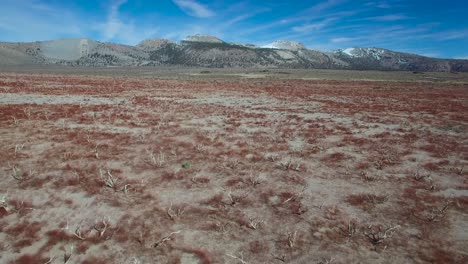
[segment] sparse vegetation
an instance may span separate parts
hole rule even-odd
[[[468,200],[465,194],[467,157],[466,153],[468,102],[465,84],[447,82],[302,80],[296,71],[283,75],[280,69],[269,69],[261,72],[275,77],[247,79],[229,76],[219,77],[220,69],[210,69],[210,74],[192,76],[189,81],[148,77],[84,76],[69,74],[0,74],[0,166],[3,177],[0,186],[0,263],[183,263],[187,261],[203,263],[381,263],[463,263],[466,256],[465,229]],[[202,69],[190,69],[198,74]]]

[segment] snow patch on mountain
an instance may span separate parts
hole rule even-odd
[[[343,50],[339,50],[334,53],[341,53],[353,58],[358,58],[367,57],[372,58],[376,60],[382,60],[384,56],[386,51],[384,49],[374,48],[348,48]]]
[[[355,48],[346,48],[348,49],[344,49],[343,52],[344,53],[352,57],[356,57],[355,56],[353,53],[355,50]]]
[[[382,60],[385,52],[386,51],[382,49],[372,48],[364,48],[366,49],[362,49],[368,56],[372,57],[377,60]]]

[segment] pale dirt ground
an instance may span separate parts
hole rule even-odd
[[[246,79],[240,74],[235,81],[209,77],[191,80],[170,80],[63,74],[2,73],[0,77],[0,164],[2,180],[0,184],[0,263],[62,263],[70,256],[69,263],[466,263],[468,259],[468,173],[468,86],[461,81],[419,82],[342,81],[267,79]]]

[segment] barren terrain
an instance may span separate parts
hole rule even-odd
[[[152,72],[133,76],[127,72],[112,76],[108,70],[95,70],[102,74],[61,72],[2,71],[0,77],[0,263],[320,263],[468,263],[468,87],[466,75],[416,74],[376,73],[350,78],[347,72],[324,72],[320,75],[271,71],[228,74],[221,71],[193,69],[184,73],[167,71],[164,76]],[[336,80],[329,80],[328,75],[338,76]]]

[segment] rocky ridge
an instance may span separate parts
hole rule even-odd
[[[26,43],[12,43],[0,42],[0,65],[56,64],[78,66],[144,66],[167,65],[210,67],[265,68],[306,68],[329,69],[380,70],[455,72],[468,72],[468,60],[444,59],[431,58],[418,55],[398,52],[380,48],[365,48],[357,47],[329,52],[325,52],[309,49],[299,42],[284,40],[276,41],[262,47],[258,47],[252,44],[228,43],[214,36],[202,35],[193,35],[180,42],[176,42],[165,39],[147,39],[134,46],[111,43],[101,42],[86,38],[75,38]]]

